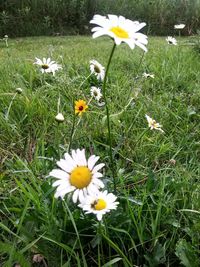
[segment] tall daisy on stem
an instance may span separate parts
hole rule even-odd
[[[89,23],[98,25],[91,29],[93,33],[93,39],[105,35],[107,35],[113,39],[114,43],[107,65],[103,82],[102,91],[105,103],[106,109],[107,124],[108,132],[109,150],[112,173],[114,185],[114,190],[116,193],[116,189],[115,170],[114,161],[112,151],[111,129],[110,125],[109,110],[107,98],[106,91],[107,78],[111,61],[116,47],[122,43],[128,44],[131,49],[134,49],[136,45],[138,46],[146,52],[147,52],[146,44],[148,43],[147,36],[138,31],[143,28],[147,23],[140,23],[137,21],[132,21],[122,16],[108,15],[108,17],[99,15],[94,15],[93,19]]]

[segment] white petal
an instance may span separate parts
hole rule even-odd
[[[89,157],[88,162],[88,167],[91,171],[92,170],[94,166],[99,159],[99,157],[94,155],[93,155]]]
[[[102,214],[100,213],[97,214],[97,218],[100,222],[102,219]]]
[[[83,190],[79,190],[79,201],[82,202],[84,201],[85,197],[83,193]]]
[[[56,192],[54,196],[56,197],[54,198],[62,197],[62,199],[65,195],[66,194],[67,194],[72,191],[74,191],[70,189],[72,188],[68,188],[60,190],[58,189],[60,188],[57,188]]]
[[[76,163],[68,153],[65,153],[64,156],[66,161],[68,165],[73,166],[73,168],[77,167],[77,164]]]
[[[100,188],[104,188],[104,184],[101,180],[97,179],[93,179],[93,183],[99,187]]]
[[[53,182],[52,186],[54,187],[59,186],[63,184],[63,180],[55,180],[57,181]]]
[[[135,44],[141,48],[146,52],[148,51],[146,47],[138,41],[135,41]]]
[[[99,172],[95,172],[92,176],[94,177],[92,178],[99,178],[103,177],[103,174]]]
[[[67,179],[69,177],[68,173],[67,173],[62,170],[57,169],[53,169],[49,174],[50,176],[61,179]]]
[[[120,45],[122,41],[122,39],[115,36],[114,38],[116,45]]]
[[[105,35],[110,35],[107,33],[109,32],[103,29],[98,31],[97,31],[93,33],[92,37],[95,38]]]
[[[79,189],[76,189],[74,193],[73,194],[72,199],[74,203],[76,203],[78,199],[79,193]]]
[[[80,150],[79,148],[77,151],[77,157],[76,161],[79,166],[87,166],[87,163],[85,155],[85,149]]]
[[[87,191],[89,195],[95,196],[96,193],[97,195],[99,191],[99,187],[98,186],[91,183],[90,183],[87,188]]]
[[[105,166],[105,164],[103,163],[101,163],[97,165],[93,168],[92,173],[95,174],[93,173],[97,172]]]
[[[132,39],[127,39],[123,41],[126,42],[129,46],[132,50],[133,49],[135,48],[135,41]]]
[[[62,159],[56,163],[59,167],[68,173],[70,173],[73,169],[74,168],[72,164],[71,166],[66,160]]]

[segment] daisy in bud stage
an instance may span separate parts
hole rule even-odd
[[[170,36],[169,35],[166,39],[166,42],[167,40],[168,44],[173,45],[177,45],[177,40],[174,38]]]
[[[104,186],[103,182],[99,179],[104,175],[98,171],[103,168],[105,164],[101,163],[95,166],[96,163],[99,159],[99,157],[94,155],[90,156],[87,161],[85,154],[85,150],[76,149],[71,151],[71,156],[69,153],[65,153],[64,158],[57,162],[57,164],[60,169],[55,169],[51,171],[49,175],[58,179],[58,180],[53,183],[53,187],[57,187],[55,197],[59,197],[64,198],[65,195],[69,193],[73,193],[72,199],[75,204],[79,200],[80,202],[84,200],[86,195],[94,192],[98,192],[100,188],[103,188]]]
[[[98,80],[103,81],[105,74],[105,69],[99,62],[95,60],[91,60],[90,63],[90,68],[91,74],[95,74],[95,76],[96,76]]]
[[[75,114],[78,114],[80,117],[84,111],[85,113],[87,108],[88,110],[88,107],[86,103],[86,101],[82,100],[77,100],[79,101],[75,101]]]
[[[117,197],[113,194],[106,191],[102,192],[99,191],[99,192],[88,194],[78,206],[84,210],[86,214],[92,213],[96,215],[98,220],[101,221],[104,214],[108,213],[111,209],[112,210],[116,209],[119,202],[116,202]]]
[[[91,95],[91,96],[95,98],[95,100],[99,101],[100,100],[102,96],[101,89],[96,87],[92,86],[90,91]]]
[[[55,72],[60,69],[62,69],[62,67],[54,61],[50,61],[52,60],[49,58],[43,58],[42,60],[36,57],[36,61],[33,63],[41,67],[41,69],[40,69],[42,73],[53,73],[54,76],[55,74]]]
[[[64,117],[62,113],[58,113],[55,117],[55,120],[60,123],[63,122],[64,122]]]
[[[89,22],[92,24],[96,24],[97,26],[92,29],[93,34],[93,38],[96,38],[105,35],[107,35],[114,39],[115,45],[119,45],[123,42],[127,43],[131,49],[134,49],[136,44],[138,46],[146,52],[147,50],[146,46],[148,42],[147,37],[147,36],[139,32],[146,24],[147,23],[140,23],[137,21],[132,21],[122,16],[110,15],[107,16],[109,17],[99,15],[95,15],[91,21]]]
[[[147,115],[145,115],[146,119],[147,119],[148,125],[152,131],[153,129],[158,130],[160,130],[158,131],[164,132],[161,128],[162,126],[153,119]]]

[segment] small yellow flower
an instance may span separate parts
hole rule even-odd
[[[84,111],[85,113],[87,108],[88,110],[88,107],[86,103],[86,101],[82,100],[77,100],[79,101],[75,101],[75,114],[78,114],[80,117]]]

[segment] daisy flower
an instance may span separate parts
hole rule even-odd
[[[92,86],[90,92],[92,97],[94,97],[98,102],[100,100],[102,96],[101,89],[96,87]]]
[[[86,101],[82,100],[77,100],[79,101],[75,101],[75,114],[78,114],[80,117],[84,111],[85,113],[87,108],[88,110],[88,107],[86,103]]]
[[[174,29],[179,29],[180,30],[185,28],[185,24],[176,24],[178,25],[174,25]]]
[[[18,87],[18,88],[15,89],[15,91],[19,94],[21,94],[23,91],[23,89]]]
[[[54,61],[50,61],[52,60],[49,58],[43,58],[42,60],[36,57],[36,61],[33,63],[41,67],[41,69],[40,69],[42,73],[53,73],[54,76],[55,74],[55,72],[60,69],[62,69],[62,67]]]
[[[95,15],[91,21],[89,22],[92,24],[96,24],[97,26],[92,29],[93,34],[93,38],[96,38],[100,36],[107,35],[114,39],[115,45],[119,45],[123,42],[127,43],[131,49],[135,48],[135,45],[140,46],[138,47],[142,48],[146,53],[147,49],[145,45],[148,43],[147,36],[139,32],[138,31],[143,28],[146,24],[147,23],[140,23],[137,21],[132,21],[122,16],[110,15],[107,17],[99,15]]]
[[[86,161],[85,149],[71,150],[71,156],[68,152],[64,154],[64,158],[57,162],[57,164],[60,169],[53,169],[49,175],[58,179],[58,180],[53,183],[53,187],[57,187],[55,197],[59,197],[64,198],[65,195],[71,192],[73,192],[72,199],[75,204],[78,200],[83,201],[86,195],[93,192],[97,192],[99,189],[105,187],[103,183],[100,179],[103,175],[99,170],[103,168],[105,164],[101,163],[95,166],[96,162],[99,160],[99,156],[91,155]]]
[[[97,79],[103,81],[105,74],[105,69],[99,62],[95,60],[91,60],[90,63],[90,68],[91,74],[95,74],[97,78]]]
[[[166,42],[167,40],[168,44],[173,45],[177,45],[177,40],[174,38],[170,36],[169,35],[166,39]]]
[[[145,115],[146,119],[147,119],[148,125],[152,131],[152,129],[158,130],[162,132],[164,132],[161,128],[162,126],[153,119],[147,115]]]
[[[117,197],[113,194],[112,193],[108,193],[107,190],[103,192],[101,192],[99,191],[95,193],[95,192],[88,195],[84,198],[78,206],[84,210],[86,214],[92,213],[96,215],[98,220],[101,221],[103,215],[109,212],[113,209],[116,209],[119,202],[116,202]]]
[[[154,80],[154,74],[151,74],[144,72],[143,75],[144,78],[153,78]]]

